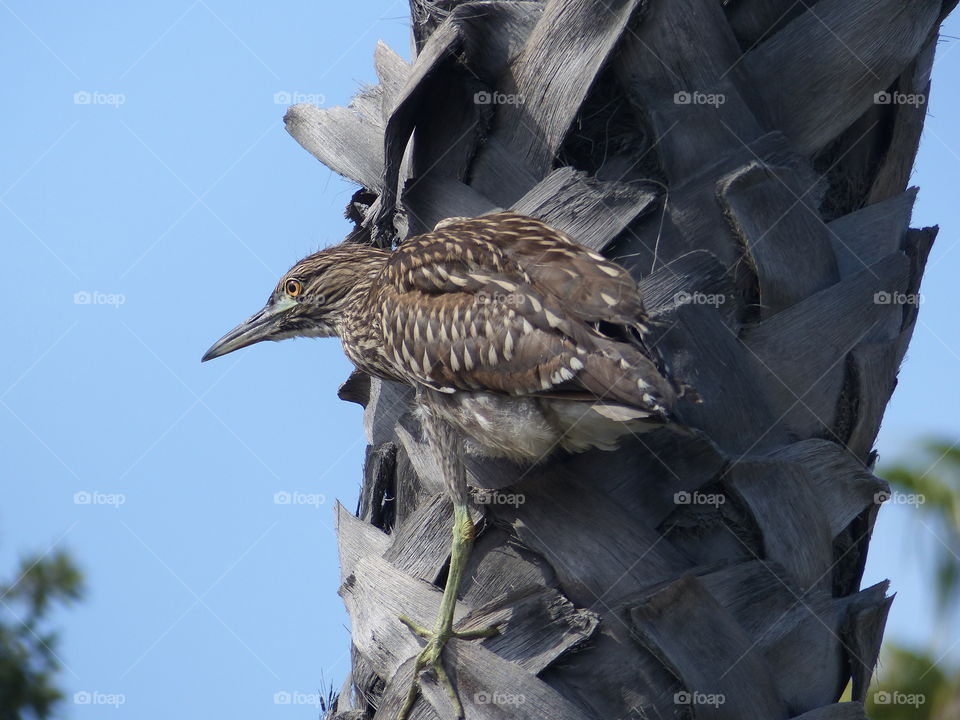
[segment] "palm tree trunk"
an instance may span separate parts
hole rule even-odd
[[[635,271],[660,330],[656,345],[675,375],[694,388],[703,402],[682,401],[680,414],[693,436],[658,431],[624,443],[618,452],[559,456],[531,469],[487,461],[470,466],[479,533],[458,610],[461,629],[507,622],[501,635],[478,642],[451,640],[445,660],[469,718],[805,718],[861,718],[890,602],[885,584],[859,589],[870,536],[887,484],[872,474],[873,444],[916,320],[916,295],[936,228],[909,229],[915,191],[906,187],[922,128],[939,25],[957,0],[652,0],[410,1],[417,58],[411,66],[381,43],[375,52],[380,84],[359,94],[349,109],[294,106],[285,117],[289,132],[323,163],[362,186],[347,209],[359,239],[383,244],[431,229],[438,220],[509,207],[542,219]],[[406,693],[419,644],[398,616],[428,625],[436,613],[445,579],[452,511],[405,388],[354,375],[340,397],[365,404],[369,447],[358,513],[337,508],[344,599],[353,623],[353,666],[332,715],[344,718],[393,718]],[[427,679],[412,718],[446,718],[449,706],[442,688]],[[851,680],[854,703],[836,703]]]

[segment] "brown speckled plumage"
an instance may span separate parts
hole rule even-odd
[[[634,346],[611,341],[593,327],[597,322],[644,328],[645,314],[636,284],[626,271],[536,220],[507,213],[461,220],[405,242],[387,260],[361,315],[377,319],[378,343],[393,378],[443,391],[490,391],[522,396],[561,393],[621,402],[662,416],[671,393],[652,362]]]
[[[379,377],[418,387],[423,403],[466,434],[474,451],[528,461],[540,459],[557,446],[572,450],[613,446],[620,435],[666,422],[676,394],[643,345],[648,321],[636,283],[626,270],[535,219],[505,212],[478,218],[453,218],[440,223],[434,231],[406,240],[393,253],[348,242],[311,255],[295,265],[279,283],[271,301],[288,305],[268,340],[300,335],[341,337],[346,354],[358,368]],[[302,290],[292,299],[284,296],[289,283],[302,283]]]

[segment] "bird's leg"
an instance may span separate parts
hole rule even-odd
[[[458,718],[463,718],[463,709],[455,689],[442,665],[441,655],[444,647],[449,638],[472,639],[491,636],[497,633],[496,627],[465,631],[454,631],[453,626],[458,590],[469,556],[475,529],[466,504],[454,504],[453,541],[448,576],[435,626],[432,630],[404,616],[399,617],[412,631],[427,641],[425,646],[417,658],[414,669],[414,678],[397,720],[404,720],[415,702],[419,687],[419,675],[422,670],[432,669],[449,697]]]
[[[496,627],[465,631],[455,631],[453,627],[458,591],[470,554],[475,534],[474,524],[470,514],[464,467],[459,453],[459,440],[451,429],[428,422],[428,430],[453,501],[453,535],[448,573],[435,626],[432,630],[403,615],[399,619],[419,636],[426,639],[426,645],[416,659],[413,680],[403,705],[398,715],[398,720],[405,720],[416,699],[420,682],[419,677],[422,670],[432,669],[449,697],[458,719],[463,717],[463,708],[456,691],[443,667],[441,657],[444,646],[450,638],[473,639],[492,636],[497,633]]]

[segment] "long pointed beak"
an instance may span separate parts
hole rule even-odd
[[[286,308],[280,303],[267,306],[230,331],[208,349],[200,361],[205,362],[259,342],[273,339],[271,336],[275,328],[275,320]]]

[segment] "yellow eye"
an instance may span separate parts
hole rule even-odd
[[[296,297],[300,295],[303,289],[302,284],[299,280],[294,279],[286,280],[285,286],[285,290],[288,295],[292,297]]]

